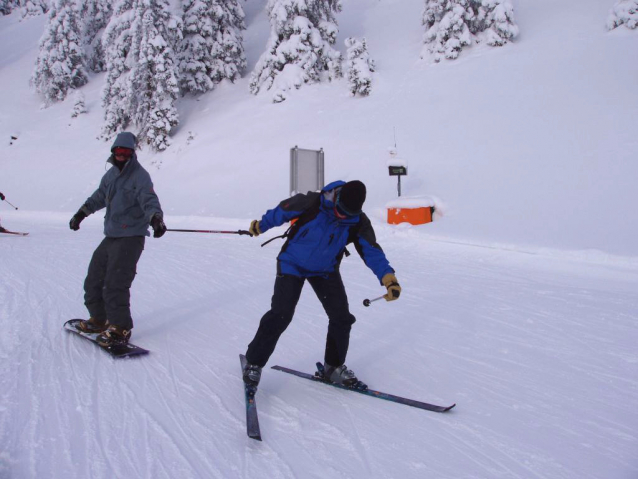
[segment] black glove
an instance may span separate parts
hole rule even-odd
[[[5,196],[0,192],[0,200],[5,200]]]
[[[167,230],[167,228],[160,213],[156,213],[151,219],[150,224],[154,232],[153,236],[156,238],[159,238],[164,235]]]
[[[72,217],[69,223],[70,229],[76,231],[80,229],[80,224],[87,215],[83,210],[84,206]]]

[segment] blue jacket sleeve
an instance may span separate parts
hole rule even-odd
[[[281,225],[291,220],[300,216],[306,209],[310,208],[317,199],[320,193],[314,192],[309,192],[306,194],[298,194],[281,202],[276,208],[269,210],[263,215],[259,225],[260,230],[262,233],[270,229]]]
[[[353,241],[357,251],[365,263],[373,272],[381,283],[381,279],[388,273],[395,273],[395,271],[390,265],[381,247],[376,241],[376,237],[369,219],[365,214],[361,214],[360,226],[357,234]]]

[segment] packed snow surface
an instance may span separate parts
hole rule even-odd
[[[0,234],[0,478],[263,478],[635,479],[638,475],[638,256],[636,129],[638,114],[638,33],[624,27],[608,32],[605,24],[614,0],[512,0],[520,37],[500,49],[476,44],[454,60],[435,64],[421,59],[423,0],[344,1],[336,48],[345,53],[344,39],[365,37],[376,66],[370,98],[351,97],[345,80],[303,86],[278,105],[269,93],[248,94],[249,77],[270,35],[264,0],[245,2],[247,73],[234,84],[224,83],[206,95],[186,98],[177,103],[181,121],[166,152],[139,151],[140,161],[152,176],[170,228],[241,230],[289,194],[289,148],[325,149],[327,181],[361,179],[369,188],[365,208],[403,289],[400,300],[361,305],[386,291],[354,253],[341,265],[352,312],[356,317],[347,363],[371,388],[431,403],[458,406],[447,414],[436,414],[316,384],[266,368],[257,397],[263,443],[247,438],[239,360],[270,303],[280,241],[261,248],[262,241],[283,232],[283,227],[260,237],[169,232],[161,239],[148,238],[132,290],[133,342],[152,352],[143,358],[115,360],[92,344],[61,329],[65,320],[85,316],[82,286],[91,254],[103,237],[101,213],[86,218],[78,232],[70,231],[67,221],[99,184],[111,144],[98,139],[104,118],[100,98],[105,75],[93,75],[82,89],[88,111],[73,119],[74,95],[46,109],[29,85],[45,15],[20,21],[18,13],[0,18],[0,189],[19,211],[0,201],[2,226],[31,233],[26,238]],[[305,287],[294,318],[269,363],[311,372],[323,355],[327,319],[311,288]],[[417,227],[385,224],[385,205],[396,198],[396,178],[388,175],[389,148],[395,148],[410,170],[402,180],[403,199],[431,197],[436,208],[435,222]]]

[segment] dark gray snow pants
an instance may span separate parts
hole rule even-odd
[[[107,320],[112,324],[128,329],[133,328],[133,323],[130,310],[130,288],[135,277],[137,264],[144,248],[145,238],[141,236],[117,238],[106,237],[96,249],[89,264],[88,273],[84,283],[85,297],[85,304],[91,316],[99,320]]]

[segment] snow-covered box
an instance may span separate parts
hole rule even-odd
[[[399,224],[405,222],[415,225],[425,224],[432,221],[435,203],[433,198],[426,196],[410,196],[408,197],[401,197],[387,203],[386,206],[388,213],[387,219],[389,224]]]

